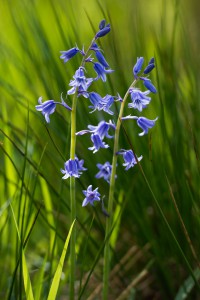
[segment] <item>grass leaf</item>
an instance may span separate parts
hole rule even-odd
[[[73,228],[73,227],[75,223],[75,219],[71,226],[65,242],[63,250],[57,267],[52,283],[50,289],[49,294],[47,300],[52,300],[56,299],[57,294],[59,285],[62,272],[63,267],[66,254],[67,251],[70,238]]]

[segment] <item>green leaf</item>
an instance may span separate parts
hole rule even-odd
[[[57,267],[52,283],[50,289],[49,294],[47,300],[52,300],[56,299],[56,297],[58,290],[59,285],[62,272],[63,267],[66,254],[68,247],[69,242],[72,231],[75,221],[75,219],[71,226],[65,242],[63,250]]]
[[[33,292],[32,287],[31,281],[30,279],[27,265],[24,251],[23,247],[21,248],[22,254],[22,265],[23,275],[24,285],[26,297],[27,300],[34,300]],[[14,211],[11,204],[10,205],[12,212],[15,225],[18,235],[20,242],[21,242],[20,234],[19,230],[15,216]]]

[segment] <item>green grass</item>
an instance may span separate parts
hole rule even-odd
[[[35,110],[38,98],[59,100],[61,92],[65,95],[69,82],[80,62],[77,56],[64,65],[59,56],[59,51],[68,49],[77,44],[81,48],[83,43],[87,48],[100,21],[104,18],[111,23],[112,31],[100,41],[106,58],[115,72],[109,75],[106,84],[95,82],[94,89],[102,95],[119,93],[122,97],[133,80],[132,69],[137,57],[144,56],[146,62],[154,55],[157,67],[151,77],[158,90],[158,94],[152,96],[152,103],[144,112],[144,116],[151,118],[159,117],[156,125],[149,135],[142,138],[138,137],[139,130],[132,121],[125,122],[120,137],[120,147],[127,149],[133,147],[137,155],[142,155],[141,168],[137,166],[125,172],[120,158],[118,162],[114,211],[114,225],[112,240],[112,256],[109,299],[198,299],[200,292],[197,282],[200,278],[198,269],[200,218],[200,188],[200,125],[199,48],[198,1],[150,1],[114,0],[96,1],[92,0],[26,1],[0,1],[0,191],[0,267],[1,271],[0,299],[47,299],[52,287],[53,278],[58,274],[57,268],[70,227],[70,209],[69,182],[61,179],[60,169],[69,157],[70,143],[70,115],[59,106],[56,113],[50,116],[51,122],[47,125],[40,113]],[[78,299],[100,299],[102,287],[102,269],[105,229],[105,217],[101,212],[100,206],[82,208],[83,191],[90,183],[105,196],[104,203],[107,208],[108,184],[102,180],[96,181],[94,176],[97,172],[96,163],[112,159],[112,150],[103,150],[93,155],[87,150],[90,140],[88,136],[77,137],[77,155],[83,158],[89,171],[84,173],[77,182],[77,233],[76,294]],[[88,114],[88,101],[80,99],[77,109],[77,130],[85,129],[88,124],[95,124],[105,116],[101,113]],[[69,291],[69,251],[67,253],[58,277],[58,299],[67,299]],[[116,103],[115,112],[120,109]],[[67,103],[72,104],[69,96]],[[131,114],[127,108],[125,114]]]

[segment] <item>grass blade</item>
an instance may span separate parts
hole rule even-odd
[[[70,238],[73,228],[73,227],[75,223],[75,219],[71,226],[65,242],[64,246],[59,262],[53,279],[49,293],[47,300],[52,300],[56,299],[57,294],[60,281],[62,271],[66,254],[67,251]]]

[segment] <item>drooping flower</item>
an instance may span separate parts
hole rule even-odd
[[[122,149],[116,153],[119,154],[123,156],[124,161],[123,166],[127,167],[124,169],[127,170],[132,167],[135,167],[133,166],[138,163],[137,162],[138,159],[139,162],[143,157],[142,156],[138,157],[137,158],[137,161],[135,155],[134,154],[132,150],[127,150]]]
[[[65,63],[73,57],[79,52],[81,53],[83,52],[79,50],[78,47],[73,47],[75,48],[72,48],[66,51],[61,51],[60,50],[61,54],[60,58],[64,60],[64,64]]]
[[[146,88],[153,93],[156,93],[157,91],[155,87],[152,83],[151,80],[143,77],[141,77],[139,78],[143,80],[143,83]]]
[[[138,74],[141,70],[144,60],[144,58],[143,57],[139,57],[138,59],[137,57],[137,61],[133,68],[133,73],[135,78],[138,78],[137,74],[138,76]]]
[[[107,148],[110,146],[108,145],[104,142],[103,141],[99,135],[97,134],[92,134],[91,136],[91,140],[93,143],[93,147],[89,147],[88,149],[92,151],[94,152],[92,153],[96,153],[100,148]]]
[[[63,106],[69,110],[71,111],[71,109],[64,101],[61,95],[61,98],[62,102],[56,102],[53,100],[48,100],[42,103],[42,97],[39,97],[38,102],[40,104],[35,106],[35,107],[37,111],[41,111],[44,116],[47,123],[50,123],[50,120],[49,115],[54,113],[56,108],[56,104],[59,104]]]
[[[88,130],[82,130],[76,133],[76,135],[82,135],[88,133],[94,134],[98,134],[103,141],[104,137],[111,138],[114,138],[108,134],[109,129],[112,128],[115,130],[115,126],[111,121],[111,119],[109,122],[105,122],[104,120],[98,123],[100,124],[96,125],[98,126],[88,125]]]
[[[111,29],[110,26],[110,24],[107,24],[105,27],[105,23],[102,23],[101,28],[103,28],[99,30],[95,36],[95,39],[102,37],[109,33]]]
[[[90,101],[92,104],[93,105],[88,107],[94,110],[91,111],[91,113],[95,111],[96,110],[100,111],[101,110],[105,111],[106,112],[111,115],[115,114],[111,111],[109,109],[113,103],[114,101],[114,97],[110,95],[106,95],[106,96],[102,98],[98,93],[92,92],[90,94],[89,92],[89,97]]]
[[[109,122],[101,121],[97,126],[89,125],[88,124],[88,129],[77,132],[76,135],[83,135],[87,133],[91,133],[91,139],[93,143],[93,147],[89,147],[88,149],[93,151],[93,153],[97,152],[100,148],[108,148],[109,146],[103,142],[104,137],[110,138],[114,138],[108,134],[109,129],[111,128],[115,129],[115,125],[110,121]]]
[[[139,136],[143,136],[143,135],[147,134],[149,129],[155,126],[155,122],[157,121],[158,117],[156,119],[152,120],[148,119],[144,117],[140,117],[137,119],[137,123],[140,128],[142,128],[143,132],[139,134]]]
[[[95,62],[94,64],[93,62],[94,69],[97,74],[97,78],[94,80],[98,80],[100,77],[104,83],[106,80],[106,74],[113,72],[113,70],[109,69],[105,69],[105,67],[101,64],[97,62]]]
[[[135,88],[130,88],[129,92],[130,92],[132,103],[129,103],[128,106],[129,108],[133,108],[136,109],[141,112],[143,109],[144,108],[150,103],[151,99],[152,98],[145,96],[147,95],[151,92],[149,90],[144,92],[141,91]]]
[[[64,163],[64,169],[61,169],[61,173],[65,175],[61,178],[64,179],[66,179],[73,176],[74,177],[81,177],[79,176],[83,173],[81,172],[87,170],[87,169],[83,167],[84,161],[85,160],[79,160],[76,155],[75,159],[70,159]]]
[[[156,119],[152,120],[148,119],[144,117],[140,117],[134,116],[128,115],[130,116],[122,117],[121,120],[134,119],[138,120],[137,121],[137,125],[141,128],[142,128],[143,132],[142,132],[137,135],[142,136],[148,133],[148,130],[154,126],[156,121],[157,121],[158,117]]]
[[[73,75],[74,80],[71,80],[69,84],[69,85],[73,87],[69,90],[68,90],[67,94],[73,94],[77,91],[78,92],[78,96],[83,95],[86,99],[88,96],[87,90],[89,86],[90,86],[94,79],[92,78],[86,78],[84,73],[84,69],[83,67],[79,67],[77,71],[76,70],[74,77]]]
[[[99,172],[94,176],[99,179],[100,178],[104,178],[109,184],[112,169],[112,165],[108,162],[106,162],[103,164],[98,163],[97,166],[99,170]]]
[[[102,51],[97,51],[99,50],[95,51],[95,54],[97,58],[101,65],[105,68],[109,68],[109,64],[107,62],[105,58],[101,52]]]
[[[83,190],[83,194],[85,195],[85,199],[83,200],[82,207],[86,206],[87,204],[91,204],[92,206],[94,205],[94,201],[100,201],[100,196],[101,196],[99,192],[98,193],[98,188],[97,188],[94,190],[92,190],[92,185],[91,185],[89,186],[88,186],[87,190]]]

